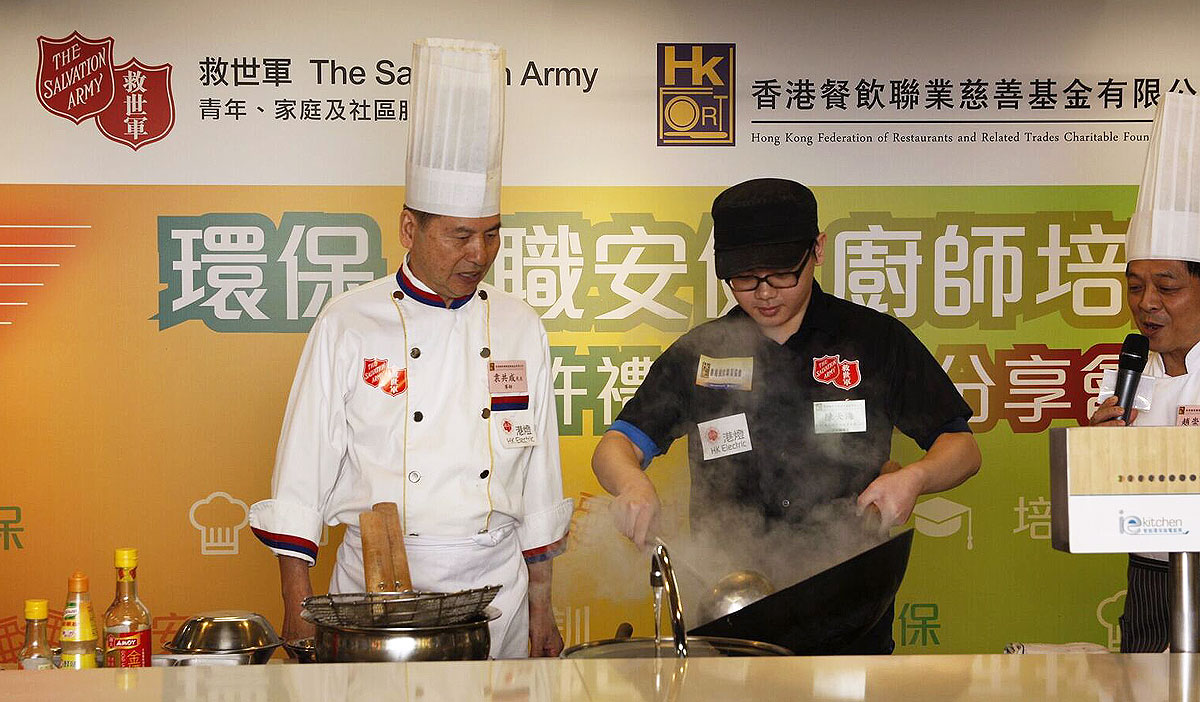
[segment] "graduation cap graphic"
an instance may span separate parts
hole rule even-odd
[[[961,529],[963,517],[967,519],[967,550],[973,550],[972,512],[971,508],[941,497],[935,497],[919,503],[914,507],[915,527],[921,534],[933,537],[947,537],[956,533]]]

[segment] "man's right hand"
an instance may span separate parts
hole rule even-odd
[[[281,635],[285,642],[310,637],[315,634],[315,626],[301,618],[302,600],[312,595],[312,590],[308,563],[301,559],[288,556],[278,556],[281,581],[281,591],[284,608],[284,620]]]
[[[617,528],[639,548],[645,548],[649,539],[657,533],[657,522],[661,507],[655,488],[641,467],[643,453],[630,439],[620,432],[610,430],[603,435],[592,457],[592,467],[600,483],[615,498],[610,509]]]
[[[658,518],[661,511],[661,504],[653,486],[647,478],[644,483],[637,483],[627,486],[625,490],[615,497],[610,508],[617,528],[639,548],[645,548],[647,544],[658,532]]]
[[[1119,427],[1128,424],[1121,417],[1125,410],[1117,405],[1118,398],[1115,395],[1108,398],[1098,406],[1096,411],[1091,417],[1089,421],[1090,425],[1097,426]],[[1130,424],[1137,418],[1138,410],[1132,409],[1130,416]]]

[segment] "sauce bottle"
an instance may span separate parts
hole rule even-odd
[[[68,580],[68,598],[64,610],[62,627],[59,636],[59,641],[62,648],[61,665],[62,669],[88,669],[98,667],[97,650],[98,631],[90,595],[88,591],[89,582],[87,576],[79,571],[75,571]]]
[[[105,651],[105,667],[147,667],[151,665],[151,614],[138,597],[136,577],[138,553],[136,548],[119,548],[115,550],[116,582],[116,592],[113,602],[104,615]]]
[[[26,622],[25,640],[24,644],[17,654],[17,658],[20,670],[44,670],[54,668],[52,654],[50,646],[47,621],[48,613],[48,601],[44,599],[26,599],[24,607]]]

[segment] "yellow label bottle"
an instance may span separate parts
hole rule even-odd
[[[89,583],[86,574],[76,570],[68,580],[68,597],[63,616],[63,622],[59,637],[62,652],[61,669],[80,669],[95,668],[99,667],[97,654],[98,642],[98,632],[88,587]]]

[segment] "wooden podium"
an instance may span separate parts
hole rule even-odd
[[[1200,652],[1200,618],[1197,607],[1200,597],[1200,482],[1200,427],[1051,428],[1050,433],[1052,547],[1073,553],[1166,552],[1170,554],[1171,649],[1176,652]]]
[[[1057,549],[1077,553],[1172,552],[1200,551],[1200,427],[1138,427],[1116,428],[1079,427],[1050,429],[1052,545]]]

